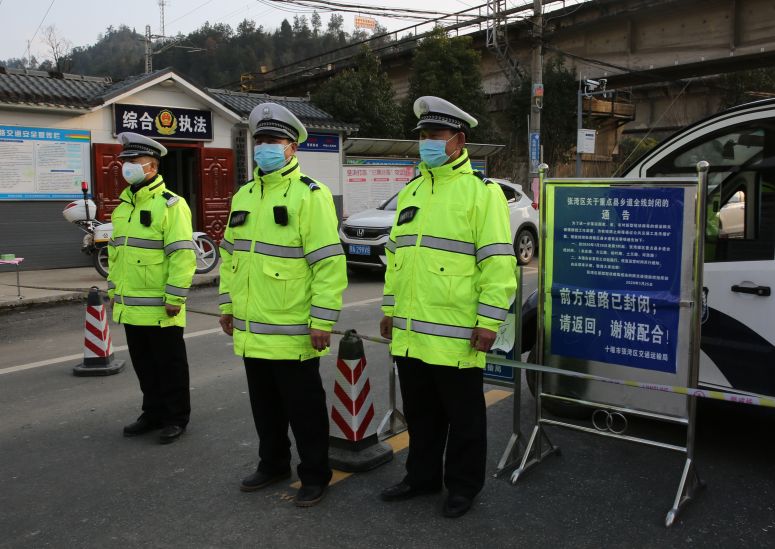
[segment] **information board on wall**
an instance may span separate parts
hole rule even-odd
[[[343,167],[344,177],[344,189],[343,202],[344,216],[346,217],[370,208],[375,208],[400,191],[415,175],[414,166],[410,165],[401,166],[389,165],[365,165],[353,166],[347,165]]]
[[[309,133],[307,139],[299,145],[298,149],[302,151],[321,152],[338,153],[340,149],[340,138],[338,134]]]
[[[90,153],[90,132],[85,130],[73,130],[57,128],[44,128],[0,125],[0,200],[68,200],[82,198],[81,182],[85,181],[91,186]]]

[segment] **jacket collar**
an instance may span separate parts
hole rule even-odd
[[[473,172],[470,162],[467,149],[464,148],[458,158],[451,162],[447,163],[435,168],[430,168],[423,162],[420,163],[419,170],[424,177],[432,176],[434,180],[438,181],[465,173],[469,174]]]
[[[120,198],[126,202],[134,203],[141,202],[153,197],[158,194],[165,191],[166,187],[161,174],[157,174],[157,176],[149,183],[140,188],[137,192],[133,193],[131,190],[131,186],[127,186],[121,194]]]
[[[293,156],[288,163],[278,170],[266,174],[262,172],[258,167],[254,168],[254,180],[261,183],[262,185],[271,186],[279,184],[292,178],[298,177],[300,173],[300,166],[297,157]]]

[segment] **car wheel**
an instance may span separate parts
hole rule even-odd
[[[590,418],[593,410],[585,406],[565,402],[545,397],[542,401],[542,408],[553,415],[556,416],[569,419],[584,420]],[[543,379],[544,393],[547,387],[556,387],[560,384],[562,376],[550,374],[544,374]],[[530,370],[525,370],[526,380],[531,393],[535,398],[536,392],[536,384],[537,372]],[[527,360],[528,363],[535,364],[537,355],[535,345],[530,351]]]
[[[535,253],[535,238],[531,230],[526,228],[524,228],[519,230],[514,242],[514,249],[517,260],[520,265],[526,265],[532,260]]]

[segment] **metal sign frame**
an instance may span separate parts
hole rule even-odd
[[[529,439],[518,466],[511,476],[511,481],[514,485],[525,472],[540,463],[548,456],[559,452],[559,448],[551,443],[544,426],[558,426],[602,436],[664,448],[685,454],[686,458],[675,499],[665,518],[665,525],[671,527],[680,511],[704,485],[697,472],[694,458],[696,411],[696,399],[692,396],[686,396],[686,412],[684,417],[677,417],[675,413],[662,413],[658,410],[621,406],[544,393],[542,373],[539,369],[536,373],[535,400],[535,417]],[[684,323],[688,324],[689,346],[685,359],[688,364],[687,387],[696,389],[699,369],[703,263],[708,163],[703,161],[697,164],[697,178],[607,179],[545,179],[547,167],[544,163],[539,168],[541,187],[541,233],[540,237],[538,321],[537,340],[537,362],[542,365],[546,364],[545,347],[545,287],[547,271],[546,243],[547,237],[547,185],[591,184],[627,187],[665,187],[696,188],[692,227],[684,227],[683,231],[692,230],[692,236],[690,300],[682,300],[680,306],[689,309],[688,321],[684,315]],[[679,424],[686,427],[685,445],[669,444],[651,439],[626,435],[623,430],[610,428],[601,431],[593,418],[594,428],[583,426],[567,421],[543,417],[542,398],[552,398],[583,406],[594,407],[598,413],[605,413],[607,419],[615,416],[624,419],[624,413]],[[519,407],[519,395],[515,393],[515,408]],[[510,440],[510,448],[515,445]]]

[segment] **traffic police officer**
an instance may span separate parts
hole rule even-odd
[[[185,431],[190,412],[189,375],[183,332],[186,320],[185,303],[196,266],[190,209],[184,200],[166,189],[162,176],[158,173],[159,161],[167,152],[166,148],[154,140],[135,133],[121,133],[118,138],[123,147],[119,157],[124,160],[121,173],[129,185],[120,195],[120,203],[112,213],[113,234],[109,244],[108,294],[113,305],[113,321],[124,324],[130,356],[143,394],[142,413],[136,422],[124,427],[124,436],[135,436],[160,428],[160,443],[171,443]]]
[[[465,515],[484,483],[486,455],[486,411],[482,388],[485,357],[508,310],[516,288],[516,269],[506,200],[500,188],[472,170],[465,144],[469,129],[476,126],[477,120],[444,99],[428,96],[417,98],[413,109],[419,121],[420,174],[399,193],[396,217],[386,248],[387,264],[380,329],[382,336],[391,340],[391,353],[396,361],[410,439],[405,479],[380,493],[385,501],[405,500],[420,494],[440,491],[443,482],[449,491],[442,510],[447,518]]]
[[[340,313],[343,291],[347,284],[345,259],[337,233],[337,218],[331,193],[327,187],[302,174],[296,154],[298,145],[307,139],[307,130],[288,109],[274,103],[264,103],[255,107],[249,116],[249,126],[255,141],[254,155],[257,165],[252,178],[233,196],[228,226],[221,244],[220,293],[221,325],[226,333],[233,336],[234,353],[244,359],[253,416],[259,439],[259,463],[255,473],[243,479],[240,486],[242,491],[255,491],[290,476],[290,455],[289,426],[293,430],[300,459],[297,471],[302,485],[295,497],[296,506],[305,507],[317,504],[323,496],[332,474],[328,462],[329,428],[325,395],[319,372],[320,357],[329,352],[330,332]]]

